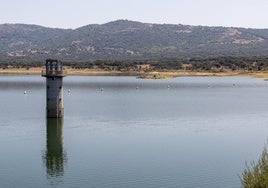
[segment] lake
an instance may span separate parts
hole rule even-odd
[[[134,187],[145,188],[151,187],[156,188],[166,187],[171,188],[240,188],[239,178],[245,166],[245,161],[257,160],[260,155],[268,137],[268,83],[259,78],[241,77],[181,77],[163,80],[152,80],[138,79],[134,77],[70,76],[64,78],[64,116],[63,120],[51,119],[46,119],[46,96],[45,79],[37,75],[0,75],[0,146],[1,150],[0,159],[0,187],[7,188],[41,188],[46,187],[69,188],[73,187],[122,188]]]

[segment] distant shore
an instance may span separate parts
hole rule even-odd
[[[108,71],[100,69],[74,69],[68,67],[64,69],[67,71],[67,75],[71,75],[94,76],[135,76],[142,79],[165,79],[182,76],[249,76],[263,78],[268,78],[268,71],[253,71],[249,72],[243,71],[235,71],[221,72],[189,71],[174,70],[160,71],[154,71],[138,73],[135,71]],[[41,77],[41,71],[45,69],[44,67],[35,67],[33,68],[16,68],[0,69],[0,74],[17,74],[36,75],[40,75]]]

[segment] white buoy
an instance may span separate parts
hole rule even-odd
[[[167,88],[170,89],[170,85],[168,85]]]
[[[136,89],[139,89],[138,85],[137,84]]]
[[[28,94],[27,93],[26,89],[24,92],[24,95]]]
[[[69,95],[71,91],[72,90],[68,89],[68,93]]]

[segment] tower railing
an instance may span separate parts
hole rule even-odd
[[[65,70],[42,70],[42,76],[45,77],[63,77],[67,75],[67,71]]]

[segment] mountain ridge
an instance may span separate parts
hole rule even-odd
[[[39,25],[17,24],[0,24],[0,60],[43,60],[47,58],[58,58],[67,61],[85,61],[101,59],[141,59],[164,58],[212,57],[221,56],[268,56],[268,29],[252,29],[236,27],[224,27],[196,26],[177,24],[158,24],[144,23],[126,20],[117,20],[103,24],[90,24],[74,29],[64,29],[44,27]]]

